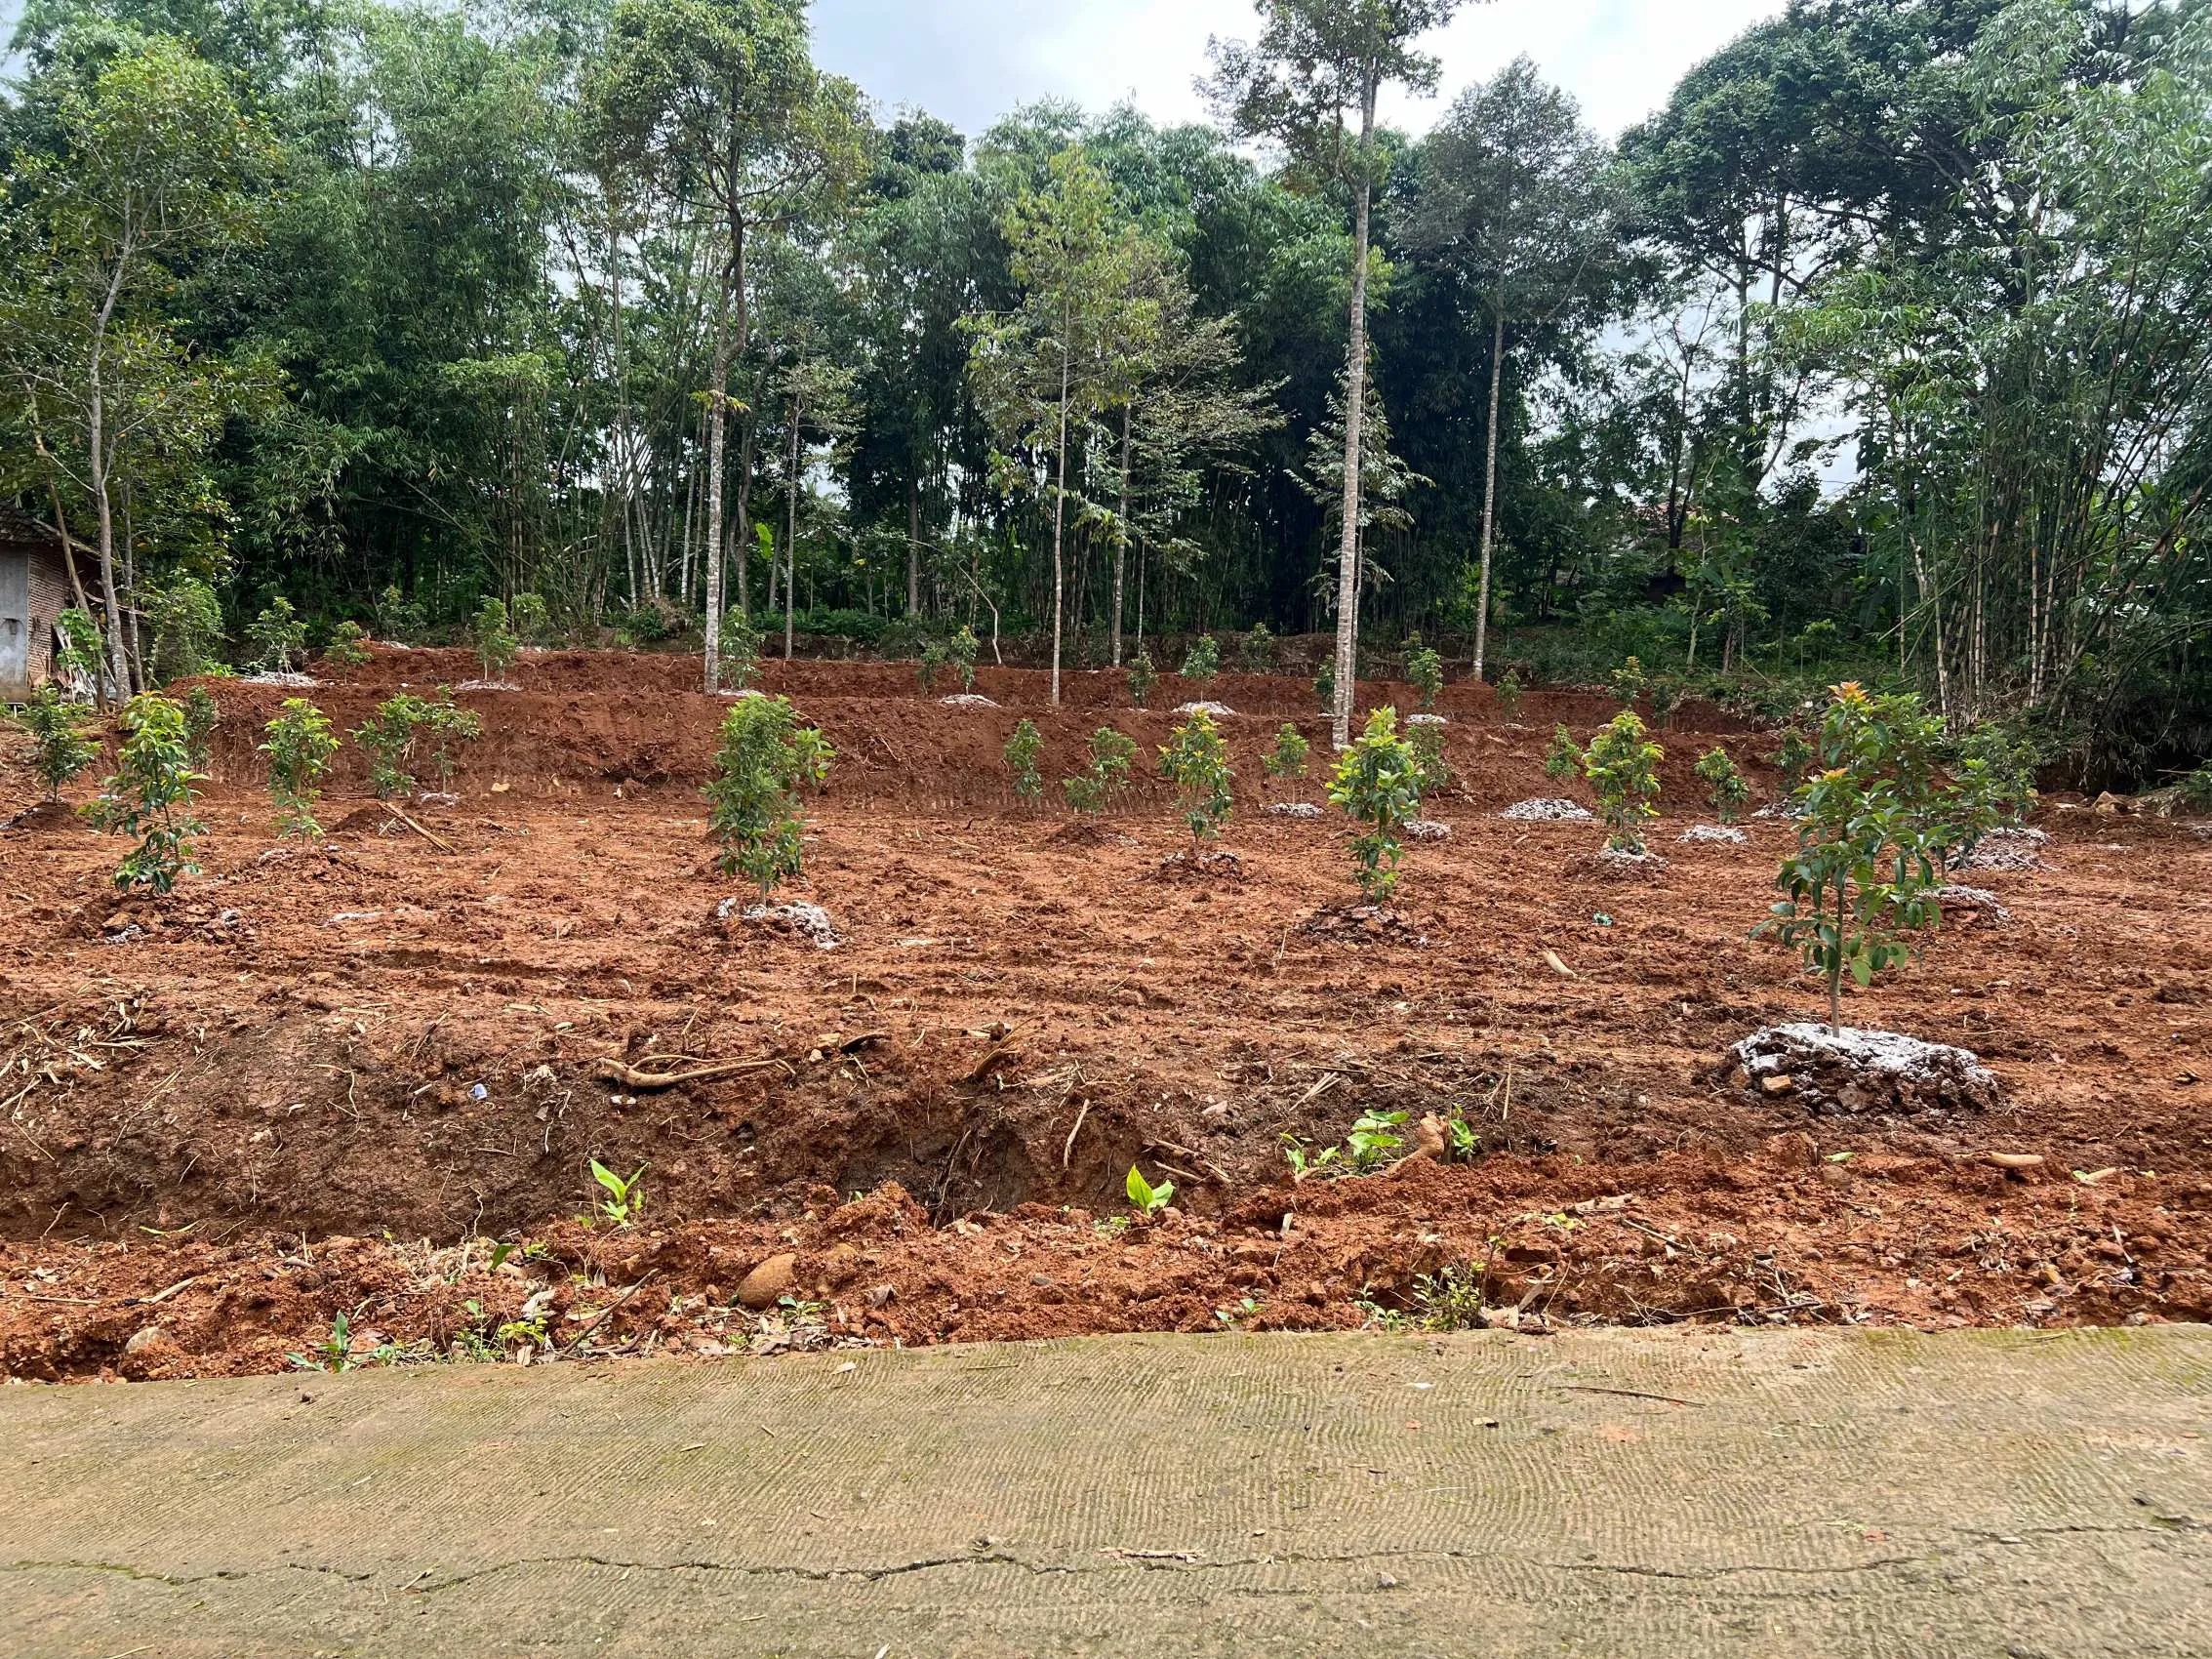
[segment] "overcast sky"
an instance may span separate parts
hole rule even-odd
[[[824,65],[853,78],[887,109],[907,103],[925,108],[974,136],[1017,104],[1052,96],[1100,110],[1130,95],[1157,121],[1202,118],[1206,111],[1190,83],[1205,67],[1208,36],[1252,36],[1257,20],[1249,0],[814,0],[817,56]],[[1757,20],[1781,12],[1784,0],[1494,0],[1471,6],[1431,44],[1444,62],[1444,99],[1524,53],[1580,101],[1590,124],[1609,137],[1661,104],[1682,72]],[[1393,106],[1388,115],[1418,131],[1429,125],[1442,101]],[[0,43],[12,32],[22,0],[0,0]]]
[[[815,54],[824,66],[850,76],[883,105],[918,104],[976,137],[995,118],[1021,102],[1057,96],[1098,110],[1128,97],[1158,121],[1203,118],[1206,112],[1191,80],[1205,69],[1208,35],[1250,38],[1258,19],[1246,0],[814,0]],[[1524,54],[1579,100],[1590,124],[1609,137],[1662,104],[1682,72],[1758,20],[1780,13],[1784,0],[1497,0],[1469,7],[1429,44],[1445,64],[1441,99],[1387,109],[1388,116],[1417,131],[1427,127],[1445,99]]]

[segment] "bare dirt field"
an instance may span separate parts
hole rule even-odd
[[[1154,751],[1174,716],[1129,709],[1117,676],[1075,674],[1057,711],[1037,671],[985,669],[985,707],[945,707],[898,666],[803,663],[767,671],[839,749],[791,896],[824,906],[844,939],[836,948],[728,916],[699,796],[722,705],[694,691],[692,660],[566,652],[524,657],[515,691],[459,694],[485,721],[448,804],[410,804],[400,824],[368,798],[357,750],[342,754],[321,846],[277,842],[253,745],[287,689],[224,682],[201,874],[159,902],[112,892],[116,844],[34,803],[18,738],[0,766],[0,1376],[41,1380],[231,1375],[322,1357],[341,1315],[353,1352],[389,1360],[942,1342],[1116,1330],[1347,1327],[1406,1311],[1446,1269],[1499,1318],[1536,1329],[1589,1322],[2049,1324],[2212,1318],[2212,1056],[2205,1049],[2212,844],[2190,826],[2049,807],[2043,869],[1974,873],[2010,915],[1953,906],[1919,960],[1846,1004],[1851,1023],[1971,1047],[2005,1084],[1996,1112],[1827,1113],[1745,1087],[1728,1049],[1759,1026],[1819,1015],[1820,995],[1780,949],[1750,939],[1791,827],[1753,820],[1746,845],[1693,843],[1696,753],[1725,740],[1770,801],[1769,743],[1709,709],[1684,709],[1668,744],[1664,871],[1624,881],[1594,865],[1595,826],[1502,821],[1505,805],[1560,791],[1540,771],[1555,719],[1586,733],[1611,710],[1602,698],[1531,695],[1508,722],[1478,687],[1444,693],[1454,786],[1427,811],[1453,834],[1413,848],[1393,915],[1358,917],[1343,821],[1263,814],[1259,757],[1285,717],[1327,749],[1303,682],[1239,675],[1156,689],[1157,711],[1198,695],[1224,703],[1239,791],[1223,861],[1194,875],[1164,786],[1145,778],[1096,828],[1013,800],[998,753],[1017,718],[1037,720],[1055,780],[1106,718]],[[1364,1110],[1462,1113],[1482,1134],[1478,1160],[1293,1184],[1283,1137],[1334,1145]],[[383,651],[308,694],[347,728],[393,689],[469,678],[465,653]],[[591,1225],[591,1161],[645,1177],[637,1226]],[[1132,1162],[1178,1188],[1167,1217],[1132,1224],[1121,1185]],[[744,1062],[671,1088],[655,1074]]]

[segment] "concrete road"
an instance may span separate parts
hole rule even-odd
[[[453,1367],[226,1383],[0,1390],[0,1654],[9,1659],[239,1659],[251,1655],[594,1655],[686,1659],[1049,1655],[1601,1656],[1613,1659],[2212,1656],[2212,1330],[2169,1329],[2074,1334],[1598,1333],[1552,1337],[1160,1337],[595,1368]]]

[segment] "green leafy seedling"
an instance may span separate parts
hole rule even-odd
[[[953,633],[945,647],[945,658],[958,675],[963,693],[973,692],[976,675],[980,642],[970,627],[963,625]]]
[[[1519,707],[1525,693],[1525,688],[1516,670],[1508,668],[1497,683],[1495,694],[1499,708],[1508,721],[1516,719]]]
[[[1750,796],[1750,787],[1723,747],[1716,747],[1696,761],[1695,774],[1708,785],[1708,797],[1722,824],[1732,824],[1742,806]]]
[[[1263,760],[1264,770],[1269,778],[1285,783],[1304,780],[1307,775],[1310,751],[1310,745],[1293,723],[1285,722],[1279,729],[1275,744]]]
[[[1557,785],[1582,775],[1584,764],[1584,750],[1564,724],[1557,724],[1543,765],[1546,776]]]
[[[59,801],[61,789],[88,770],[100,754],[100,744],[89,736],[82,707],[63,700],[53,684],[39,685],[13,719],[33,739],[32,769],[51,801]]]
[[[1154,661],[1146,648],[1141,645],[1126,667],[1127,685],[1133,706],[1140,708],[1146,707],[1149,696],[1158,676]]]
[[[288,598],[278,594],[247,627],[246,633],[256,667],[262,672],[279,673],[291,671],[299,661],[303,660],[306,648],[306,627]]]
[[[338,625],[324,653],[326,662],[346,667],[358,667],[370,661],[370,654],[366,647],[367,632],[357,622],[346,620]]]
[[[207,829],[192,811],[196,798],[191,786],[206,779],[190,767],[182,711],[177,703],[154,692],[133,698],[123,713],[124,738],[117,773],[104,782],[101,797],[86,812],[101,830],[137,837],[137,844],[121,861],[113,878],[117,887],[168,893],[181,875],[198,873],[191,843]]]
[[[743,691],[751,688],[758,680],[763,635],[742,609],[734,607],[723,613],[719,632],[718,670],[724,689]]]
[[[313,813],[332,758],[341,745],[322,711],[302,698],[285,699],[278,715],[265,725],[266,740],[259,749],[269,757],[269,789],[280,814],[280,835],[319,838],[323,831]]]
[[[1593,737],[1584,758],[1584,769],[1598,802],[1599,816],[1608,828],[1610,849],[1639,856],[1644,853],[1643,824],[1659,815],[1654,801],[1662,786],[1657,768],[1665,751],[1648,738],[1641,718],[1626,709]]]
[[[1218,674],[1220,668],[1220,651],[1218,643],[1210,633],[1199,637],[1188,650],[1180,671],[1184,677],[1205,682],[1210,681]]]
[[[1443,686],[1444,676],[1442,659],[1434,649],[1426,645],[1417,645],[1406,655],[1406,679],[1416,692],[1419,707],[1425,710],[1432,708]]]
[[[644,1206],[642,1180],[648,1166],[642,1163],[628,1178],[621,1177],[594,1158],[589,1166],[594,1180],[606,1193],[597,1205],[598,1215],[617,1227],[631,1226],[641,1216]]]
[[[1232,773],[1228,765],[1227,748],[1210,714],[1199,708],[1171,734],[1171,742],[1160,749],[1162,776],[1177,786],[1183,797],[1185,822],[1193,836],[1193,857],[1205,839],[1215,838],[1232,811]]]
[[[1112,728],[1103,726],[1094,733],[1089,745],[1091,763],[1088,772],[1063,780],[1063,789],[1070,808],[1087,815],[1102,811],[1114,792],[1127,784],[1137,749],[1135,742]]]
[[[480,661],[483,680],[488,684],[502,680],[513,666],[518,650],[518,642],[511,628],[506,605],[496,596],[487,596],[471,620],[470,630]]]
[[[1239,646],[1239,666],[1246,672],[1262,674],[1272,671],[1275,660],[1276,640],[1265,622],[1259,622],[1241,640]]]
[[[1035,800],[1042,792],[1042,779],[1037,765],[1042,749],[1041,733],[1031,720],[1025,718],[1018,722],[1003,750],[1004,760],[1013,777],[1013,789],[1017,797],[1024,800]]]
[[[1150,1218],[1165,1210],[1174,1198],[1176,1189],[1172,1181],[1163,1180],[1156,1186],[1146,1181],[1139,1167],[1132,1164],[1125,1182],[1125,1190],[1130,1201],[1141,1216]]]
[[[1406,824],[1418,816],[1421,803],[1421,767],[1410,744],[1397,732],[1395,709],[1387,707],[1373,711],[1362,734],[1345,750],[1328,792],[1330,802],[1364,827],[1351,840],[1357,883],[1370,902],[1380,903],[1393,892],[1399,879],[1397,867],[1404,851],[1399,837]]]
[[[1404,1146],[1404,1138],[1398,1132],[1407,1122],[1409,1113],[1403,1110],[1386,1113],[1366,1112],[1358,1118],[1347,1138],[1347,1156],[1354,1169],[1361,1174],[1372,1172],[1389,1158],[1389,1154]]]
[[[778,882],[802,872],[801,830],[796,792],[800,783],[822,783],[835,754],[817,729],[800,727],[789,700],[780,696],[743,700],[730,709],[722,724],[714,777],[703,791],[710,804],[709,829],[725,846],[719,865],[724,874],[744,874],[758,884],[764,904]]]

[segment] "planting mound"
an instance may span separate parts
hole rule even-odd
[[[1738,1043],[1733,1050],[1747,1084],[1771,1097],[1788,1095],[1816,1112],[1913,1112],[1933,1109],[1990,1111],[2003,1104],[2002,1084],[1970,1051],[1894,1032],[1832,1029],[1824,1025],[1797,1024],[1762,1030]]]

